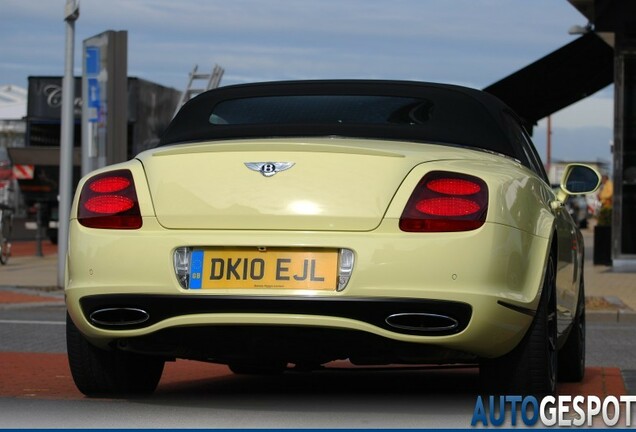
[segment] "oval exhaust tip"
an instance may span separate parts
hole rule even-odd
[[[103,326],[126,326],[142,324],[147,321],[150,317],[146,311],[136,308],[118,307],[116,308],[107,308],[96,310],[90,314],[89,318],[92,323]]]
[[[390,326],[403,330],[419,332],[447,332],[455,330],[459,327],[459,322],[455,319],[445,315],[426,313],[399,313],[388,316],[385,321]]]

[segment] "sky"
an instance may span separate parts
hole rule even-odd
[[[198,63],[200,71],[210,71],[216,63],[226,69],[221,85],[273,80],[337,78],[395,79],[451,83],[482,89],[576,39],[567,32],[572,25],[585,25],[588,21],[566,0],[179,0],[80,0],[80,16],[75,26],[75,75],[81,75],[82,41],[107,30],[128,31],[128,74],[180,90],[185,90],[189,71]],[[27,76],[63,76],[66,31],[63,16],[65,0],[0,0],[0,86],[10,84],[27,87]],[[611,86],[574,105],[552,115],[552,160],[610,161],[613,117],[613,90]],[[534,142],[542,157],[546,158],[546,122],[544,118],[534,129]]]

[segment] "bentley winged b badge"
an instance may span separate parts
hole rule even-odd
[[[245,162],[244,164],[250,169],[259,172],[266,177],[270,177],[276,174],[276,173],[290,169],[296,163],[292,162]]]

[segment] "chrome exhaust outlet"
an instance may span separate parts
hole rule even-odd
[[[119,307],[117,308],[106,308],[97,310],[91,313],[89,317],[90,321],[94,324],[102,326],[128,326],[141,324],[149,320],[150,316],[146,311],[136,308]]]
[[[454,318],[444,315],[425,313],[401,313],[388,316],[385,321],[388,325],[398,329],[417,332],[447,332],[455,330],[459,327],[459,322]]]

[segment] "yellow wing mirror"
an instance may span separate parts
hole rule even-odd
[[[566,166],[560,185],[560,189],[557,195],[558,202],[564,203],[569,195],[587,194],[595,192],[599,187],[601,183],[601,176],[598,171],[588,165],[580,164],[570,164]]]

